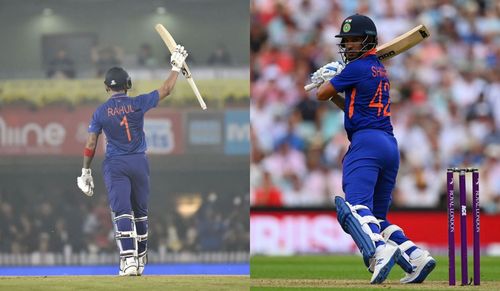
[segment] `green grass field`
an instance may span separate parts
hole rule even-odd
[[[387,280],[382,285],[369,285],[371,273],[367,272],[360,256],[323,256],[302,256],[280,257],[253,256],[250,261],[251,267],[251,277],[250,282],[251,290],[345,290],[361,289],[368,290],[386,288],[393,290],[446,290],[451,288],[448,284],[448,257],[435,257],[438,265],[423,284],[402,284],[398,281],[405,274],[396,264]],[[500,257],[481,257],[481,286],[459,286],[461,281],[459,259],[457,256],[456,276],[458,290],[500,290]],[[469,255],[469,277],[472,277],[472,257]]]
[[[193,291],[198,290],[228,291],[249,290],[249,276],[152,276],[130,277],[106,276],[45,276],[43,277],[0,277],[0,290],[12,291],[21,290],[49,290],[53,291],[66,290],[117,290],[121,291],[130,290],[140,290],[144,291],[157,290]]]

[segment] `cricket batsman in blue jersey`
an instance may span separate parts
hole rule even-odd
[[[422,283],[435,266],[437,262],[430,256],[429,252],[418,247],[406,237],[401,228],[387,220],[387,214],[390,206],[399,166],[399,151],[391,123],[390,83],[386,69],[376,56],[377,36],[376,26],[369,17],[357,14],[348,17],[343,21],[340,33],[334,37],[341,38],[339,49],[345,65],[339,62],[329,63],[314,73],[311,78],[313,83],[322,83],[317,92],[317,99],[331,101],[345,113],[344,124],[350,144],[349,148],[343,160],[343,190],[345,194],[345,200],[339,196],[335,197],[338,219],[343,229],[350,234],[360,250],[368,270],[373,273],[370,283],[379,284],[385,280],[394,264],[400,265],[407,275],[399,281],[403,283]],[[337,93],[345,93],[343,97]]]
[[[106,102],[99,106],[93,114],[88,130],[89,133],[84,151],[82,174],[77,179],[77,185],[87,196],[92,196],[94,186],[90,167],[95,151],[99,135],[104,131],[106,138],[106,153],[102,168],[104,181],[108,194],[108,198],[114,224],[116,241],[119,249],[120,261],[119,276],[131,276],[142,275],[147,259],[148,217],[148,199],[150,190],[149,165],[145,152],[147,148],[144,130],[144,116],[147,111],[154,107],[172,91],[188,54],[182,45],[178,45],[171,57],[172,70],[160,88],[149,93],[133,97],[128,97],[127,92],[132,86],[131,79],[124,69],[117,67],[109,69],[105,77],[105,88],[110,97]]]

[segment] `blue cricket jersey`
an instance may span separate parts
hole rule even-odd
[[[109,157],[139,153],[144,153],[147,148],[144,131],[144,114],[150,109],[157,106],[159,99],[158,91],[155,90],[147,94],[140,95],[136,97],[130,97],[125,94],[121,93],[113,95],[103,104],[97,108],[92,117],[89,127],[88,132],[99,134],[104,131],[107,140],[106,149],[106,157]]]
[[[352,136],[356,131],[364,129],[379,129],[393,135],[393,130],[390,119],[390,100],[389,93],[390,85],[385,68],[375,55],[375,49],[359,59],[348,63],[344,69],[336,76],[329,81],[338,92],[345,92],[344,126],[350,141],[352,141]]]

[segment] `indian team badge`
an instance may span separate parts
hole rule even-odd
[[[347,33],[348,32],[350,31],[351,27],[350,22],[351,24],[352,19],[346,19],[344,22],[343,29],[342,27],[343,32]]]

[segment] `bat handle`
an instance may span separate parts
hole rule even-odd
[[[304,86],[305,91],[309,91],[320,86],[322,84],[320,83],[309,83],[311,84],[306,84],[308,85]]]

